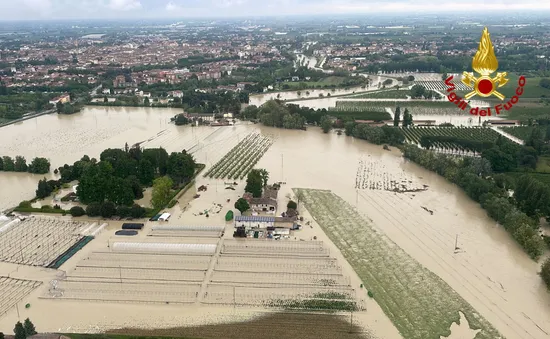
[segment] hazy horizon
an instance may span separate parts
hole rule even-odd
[[[410,14],[414,15],[429,14],[453,15],[459,12],[473,16],[496,11],[503,12],[535,12],[539,14],[550,10],[550,2],[546,3],[534,0],[526,0],[519,4],[515,1],[509,0],[465,1],[460,3],[446,0],[437,2],[436,8],[433,1],[421,0],[416,1],[402,0],[383,1],[379,0],[276,0],[264,1],[242,0],[22,0],[18,1],[0,0],[1,21],[43,20],[116,19],[166,19],[233,18],[336,15],[389,14]]]

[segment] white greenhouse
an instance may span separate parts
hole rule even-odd
[[[136,252],[175,253],[198,254],[213,255],[216,250],[216,244],[192,244],[170,243],[147,243],[125,242],[115,242],[112,247],[114,251],[129,252]]]

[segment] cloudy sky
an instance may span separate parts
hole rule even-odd
[[[544,0],[462,0],[458,1],[440,0],[284,0],[0,0],[0,20],[39,19],[124,18],[164,18],[209,17],[262,16],[301,14],[353,14],[375,12],[421,12],[427,10],[434,10],[451,12],[455,10],[471,10],[476,13],[501,9],[516,10],[550,10],[550,1]]]

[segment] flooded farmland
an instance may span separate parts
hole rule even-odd
[[[506,338],[544,339],[550,335],[550,297],[538,275],[539,265],[528,258],[504,230],[487,217],[484,211],[455,186],[436,175],[404,160],[397,149],[388,151],[360,140],[333,133],[327,135],[314,128],[304,131],[283,130],[247,124],[230,127],[179,127],[169,124],[169,118],[179,111],[168,109],[114,108],[87,108],[81,113],[70,116],[48,115],[1,129],[0,155],[22,155],[29,159],[37,155],[50,158],[53,168],[75,161],[85,154],[96,158],[103,149],[142,142],[143,147],[165,147],[169,152],[187,149],[209,168],[229,150],[250,133],[257,132],[270,137],[274,142],[255,167],[268,169],[271,181],[286,181],[280,196],[280,205],[293,188],[329,190],[343,200],[339,206],[355,206],[372,229],[388,238],[393,246],[399,246],[413,260],[437,275],[498,330]],[[101,304],[91,304],[86,314],[79,314],[78,303],[69,301],[54,307],[68,317],[64,320],[55,320],[39,314],[52,309],[54,301],[41,301],[27,311],[36,325],[53,330],[72,326],[73,330],[93,330],[93,323],[115,328],[126,326],[126,319],[145,319],[137,313],[147,311],[149,306],[112,305],[107,309]],[[0,210],[33,196],[39,176],[24,174],[0,173]],[[207,316],[211,311],[207,308],[189,310],[180,316],[170,316],[163,324],[161,316],[181,310],[174,305],[159,305],[151,308],[158,312],[155,324],[165,326],[192,324],[191,313]],[[366,326],[373,326],[376,337],[395,339],[395,330],[387,327],[388,321],[371,300],[365,315]],[[327,236],[318,228],[298,232],[298,237],[314,236],[330,245],[331,252],[339,253],[335,239]],[[400,193],[387,190],[386,180],[411,182],[412,189],[428,187],[425,191]],[[12,312],[0,322],[1,328],[13,325],[16,314]],[[194,216],[188,214],[174,223],[195,223]],[[214,184],[221,181],[201,177],[196,184]],[[355,237],[348,237],[352,249],[368,244],[353,243]],[[429,304],[434,296],[421,296]],[[364,232],[359,226],[348,232]],[[462,317],[457,313],[448,325]],[[389,177],[375,170],[383,168]],[[455,241],[461,250],[455,252]],[[239,317],[226,317],[236,321]]]

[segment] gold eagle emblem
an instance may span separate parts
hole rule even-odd
[[[467,100],[477,94],[482,97],[487,97],[494,95],[504,101],[505,96],[497,91],[496,89],[505,85],[510,80],[506,78],[508,72],[499,72],[493,79],[489,76],[498,69],[498,61],[495,54],[493,45],[490,39],[490,35],[486,26],[483,31],[478,50],[473,58],[472,65],[473,70],[480,74],[480,77],[475,77],[473,72],[463,72],[462,83],[474,90],[464,95]]]

